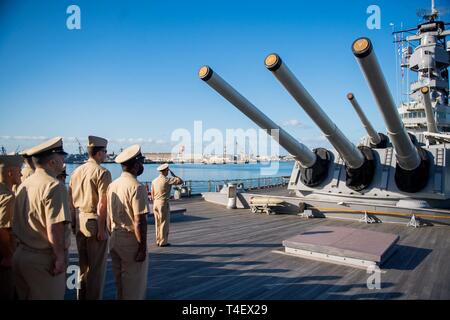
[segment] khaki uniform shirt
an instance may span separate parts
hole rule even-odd
[[[168,201],[170,198],[171,189],[172,185],[178,185],[183,183],[182,179],[178,177],[169,177],[171,178],[161,175],[160,175],[152,181],[152,186],[153,200],[157,200]]]
[[[86,219],[95,219],[98,217],[97,212],[97,206],[101,195],[106,195],[108,187],[112,180],[110,172],[106,169],[102,167],[93,159],[89,159],[86,163],[77,168],[72,174],[69,185],[69,191],[72,204]]]
[[[111,220],[111,226],[113,231],[123,229],[134,233],[134,216],[149,213],[149,203],[147,191],[143,185],[139,183],[135,176],[127,172],[123,172],[120,177],[113,181],[108,188],[107,200],[108,198],[108,216]]]
[[[67,191],[64,185],[42,168],[37,168],[34,174],[25,180],[20,186],[16,194],[15,213],[12,227],[14,233],[20,242],[31,248],[40,249],[51,249],[51,245],[48,238],[47,231],[47,226],[62,222],[71,222]],[[65,245],[67,250],[70,244],[70,232],[69,223],[65,223]]]
[[[34,173],[35,169],[34,171],[28,164],[25,164],[21,171],[22,176],[21,179],[22,182]]]
[[[13,191],[9,190],[6,184],[0,182],[0,228],[4,228],[8,229],[12,227],[12,222],[14,211],[14,202],[15,197]]]

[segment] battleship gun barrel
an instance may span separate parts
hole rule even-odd
[[[322,131],[330,142],[339,153],[344,160],[347,166],[353,169],[358,169],[364,164],[365,160],[364,155],[350,142],[336,125],[332,121],[307,91],[285,64],[277,54],[271,54],[266,57],[265,62],[266,66],[300,105],[303,108]]]
[[[424,106],[427,122],[427,131],[433,133],[438,133],[438,131],[436,123],[434,118],[433,113],[430,96],[429,93],[429,88],[427,87],[423,87],[421,88],[421,92],[423,95],[424,102]]]
[[[260,127],[265,130],[278,130],[279,136],[277,142],[298,160],[304,168],[310,168],[316,163],[316,155],[307,147],[303,144],[299,142],[276,124],[230,85],[208,66],[202,66],[198,73],[199,77],[243,113]]]
[[[358,102],[353,94],[354,93],[348,93],[347,96],[348,99],[357,113],[360,119],[368,134],[370,141],[373,145],[377,145],[381,142],[381,138],[379,134],[374,129],[372,125],[369,121],[365,115]]]
[[[362,70],[372,92],[386,124],[389,137],[395,150],[398,164],[403,170],[413,170],[419,167],[421,160],[418,152],[405,129],[398,112],[396,109],[395,104],[379,65],[370,40],[366,38],[359,38],[352,43],[352,50]]]

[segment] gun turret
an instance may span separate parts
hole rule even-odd
[[[355,169],[361,167],[364,162],[364,156],[344,135],[321,108],[296,78],[277,54],[270,54],[265,60],[265,65],[274,75],[307,113],[318,126],[330,142],[336,149],[349,167]]]
[[[431,103],[431,101],[429,93],[429,88],[427,87],[421,87],[421,92],[423,96],[424,106],[427,122],[427,131],[433,133],[438,133],[438,131],[437,126],[435,121]]]
[[[299,142],[269,118],[230,85],[208,66],[202,66],[198,73],[199,77],[243,113],[261,128],[268,131],[272,134],[277,130],[279,135],[277,142],[289,152],[300,164],[302,168],[301,178],[303,182],[311,186],[314,186],[320,183],[327,177],[328,171],[328,166],[331,159],[330,155],[319,148],[313,152],[303,144]]]
[[[424,188],[428,181],[428,172],[429,164],[428,157],[425,150],[413,144],[401,120],[376,57],[371,41],[367,38],[359,38],[352,43],[352,50],[366,79],[386,124],[388,135],[391,141],[395,151],[397,160],[395,179],[397,186],[400,190],[407,192],[416,192]]]
[[[369,137],[371,147],[378,148],[384,148],[387,146],[388,138],[383,134],[376,132],[370,122],[365,115],[353,93],[347,93],[347,97],[357,113]]]
[[[346,185],[355,190],[359,191],[367,187],[371,182],[375,171],[372,152],[362,147],[359,149],[347,139],[347,138],[322,109],[307,91],[278,55],[273,53],[267,56],[265,60],[265,65],[280,82],[317,125],[340,155],[346,164],[347,174]]]

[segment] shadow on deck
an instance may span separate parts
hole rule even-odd
[[[450,228],[436,227],[415,229],[395,224],[377,224],[369,225],[357,222],[326,219],[305,219],[291,215],[253,215],[246,209],[231,210],[199,200],[183,204],[187,209],[186,215],[178,217],[171,226],[170,241],[173,246],[162,248],[156,247],[153,227],[149,229],[148,241],[149,247],[149,262],[147,299],[205,299],[210,300],[229,299],[370,299],[450,299],[450,269],[447,264],[450,256]],[[305,231],[319,225],[353,227],[398,234],[400,238],[396,252],[385,263],[381,277],[381,289],[368,289],[367,280],[370,275],[364,270],[273,253],[273,249],[282,249],[282,240]],[[115,286],[109,259],[104,294],[104,299],[115,299]],[[73,240],[71,250],[72,263],[76,263],[77,257]],[[67,291],[66,299],[75,299],[75,291]]]

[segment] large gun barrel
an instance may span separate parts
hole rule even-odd
[[[199,77],[243,113],[260,127],[265,130],[278,130],[279,136],[277,142],[283,147],[299,161],[302,167],[309,168],[315,164],[316,160],[316,155],[307,147],[303,144],[299,142],[269,118],[230,85],[208,66],[202,66],[198,73]]]
[[[300,105],[303,108],[322,131],[326,137],[343,158],[347,166],[353,169],[361,168],[365,161],[364,155],[352,144],[332,121],[297,79],[277,54],[271,54],[266,57],[265,62],[266,66]]]
[[[379,134],[375,130],[370,122],[365,115],[358,102],[353,93],[348,93],[347,96],[348,99],[357,113],[362,123],[365,128],[370,140],[371,144],[376,145],[377,145],[381,142],[381,138]]]
[[[433,113],[430,96],[429,93],[429,88],[427,87],[422,87],[421,90],[422,96],[423,94],[424,106],[427,122],[427,131],[433,133],[438,133],[438,131],[437,127]]]
[[[371,42],[368,38],[359,38],[353,42],[352,49],[362,70],[372,92],[386,124],[388,134],[396,153],[398,164],[403,170],[413,170],[419,167],[421,160],[418,152],[407,133],[401,120],[393,99],[379,65]]]

